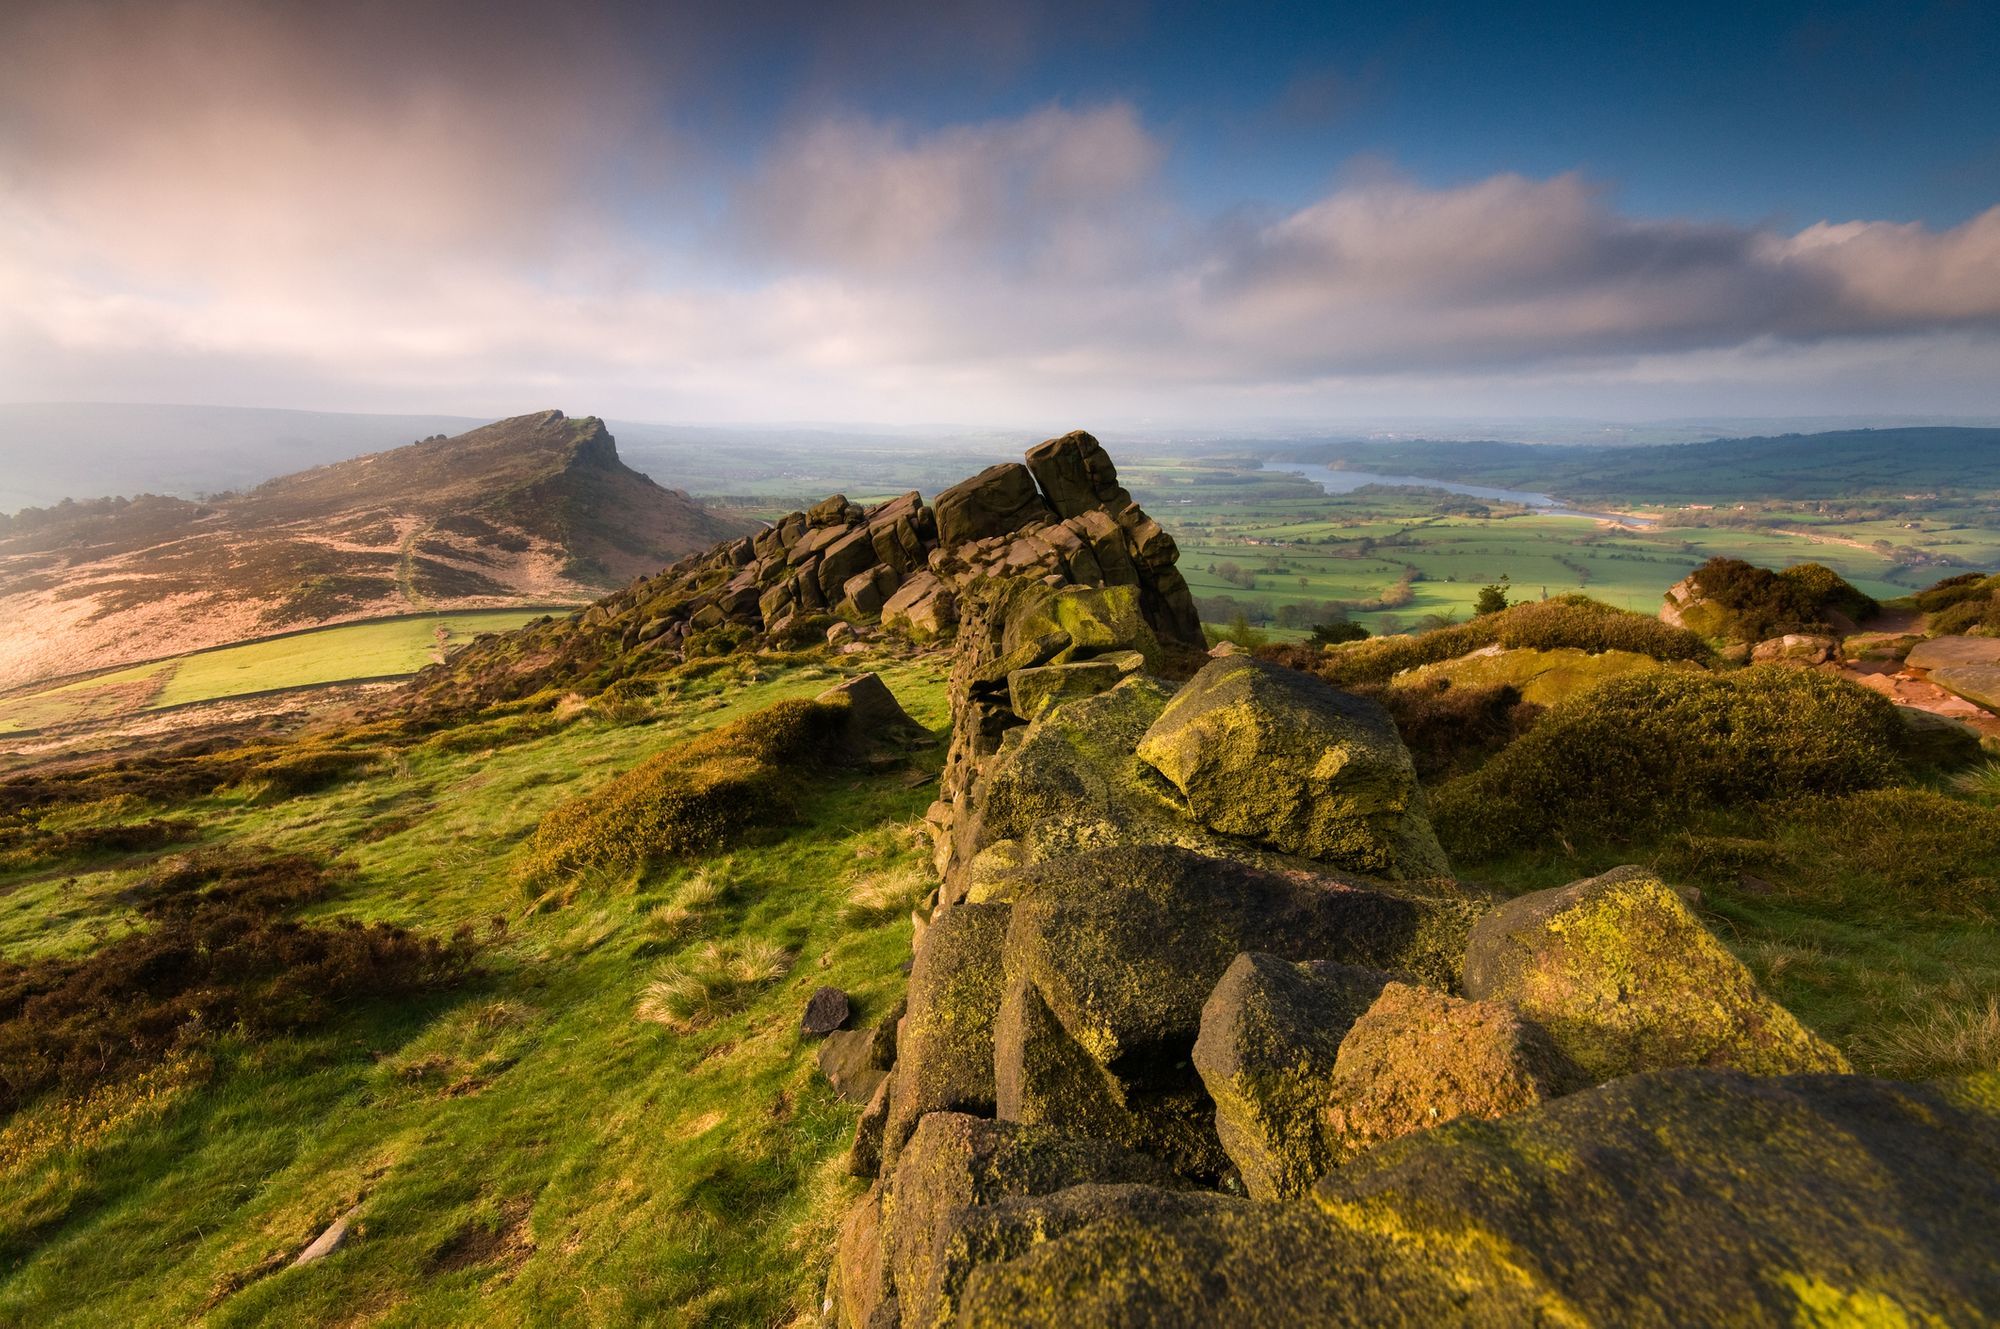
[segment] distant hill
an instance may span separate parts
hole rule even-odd
[[[548,411],[300,472],[211,503],[159,497],[67,503],[0,519],[0,688],[299,628],[409,612],[584,601],[744,528],[624,465],[603,422]]]
[[[1300,459],[1360,469],[1552,493],[1575,502],[1733,502],[1757,499],[1843,499],[1923,493],[1988,493],[2000,491],[2000,428],[1918,427],[1722,439],[1707,442],[1641,447],[1588,447],[1491,442],[1338,443],[1295,452]]]

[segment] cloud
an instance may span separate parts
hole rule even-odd
[[[17,5],[0,22],[0,397],[199,400],[494,413],[544,404],[630,416],[891,420],[1321,412],[1358,402],[1419,404],[1717,389],[1812,394],[1843,384],[1988,402],[2000,310],[2000,208],[1947,231],[1880,221],[1826,221],[1798,231],[1626,214],[1591,180],[1500,175],[1442,189],[1377,173],[1288,211],[1191,212],[1174,194],[1171,150],[1128,101],[1044,105],[1015,116],[927,128],[860,114],[830,92],[736,152],[687,126],[732,55],[709,13],[509,4],[473,9],[370,0],[344,6],[272,6],[233,0]],[[1002,15],[963,30],[1018,51],[1026,20]],[[754,29],[783,27],[774,7]]]

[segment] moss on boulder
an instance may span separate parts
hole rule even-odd
[[[1847,1070],[1845,1058],[1759,989],[1751,973],[1697,920],[1680,896],[1644,868],[1624,867],[1571,885],[1524,895],[1489,912],[1472,930],[1465,957],[1465,991],[1474,998],[1511,1001],[1528,1018],[1547,1029],[1561,1049],[1593,1082],[1651,1069],[1698,1066],[1730,1067],[1757,1074]]]
[[[1009,700],[1015,715],[1032,722],[1050,707],[1062,701],[1103,692],[1119,683],[1127,674],[1117,661],[1093,659],[1017,670],[1008,676]]]
[[[1020,644],[1042,639],[1064,637],[1068,641],[1053,658],[1057,664],[1085,660],[1098,656],[1137,650],[1150,667],[1157,667],[1162,657],[1159,641],[1142,610],[1139,586],[1072,586],[1050,589],[1035,583],[1006,616],[1001,643],[1003,654],[1011,655]]]
[[[1130,1187],[1090,1187],[1006,1201],[981,1214],[1010,1233],[963,1282],[957,1323],[970,1326],[1596,1324],[1977,1324],[2000,1314],[2000,1115],[1978,1088],[1903,1085],[1855,1077],[1752,1078],[1734,1072],[1687,1070],[1633,1076],[1500,1121],[1463,1120],[1389,1144],[1319,1183],[1311,1206],[1267,1204]]]
[[[1044,1195],[1084,1183],[1141,1183],[1170,1187],[1178,1184],[1172,1173],[1156,1160],[1100,1140],[1079,1140],[1048,1129],[949,1113],[925,1115],[906,1146],[887,1190],[884,1211],[885,1251],[903,1326],[941,1326],[952,1319],[957,1288],[974,1262],[960,1219],[962,1211],[1015,1197]]]
[[[1211,661],[1177,694],[1138,744],[1138,755],[1181,791],[1194,818],[1210,828],[1348,870],[1393,879],[1442,877],[1450,871],[1428,821],[1413,765],[1386,711],[1379,704],[1341,692],[1306,674],[1243,656]]]
[[[926,1112],[959,1111],[990,1115],[993,1110],[993,1029],[1002,993],[1002,948],[1009,921],[1009,906],[961,904],[939,913],[926,930],[915,954],[908,990],[908,1008],[901,1026],[881,1150],[884,1168],[893,1167],[906,1139]]]
[[[1167,847],[1137,846],[1075,855],[1034,865],[1021,873],[1003,958],[1007,975],[1032,980],[1066,1030],[1102,1064],[1164,1048],[1186,1053],[1196,1038],[1204,1002],[1237,955],[1253,950],[1295,959],[1324,958],[1371,967],[1442,986],[1454,986],[1464,938],[1477,909],[1470,901],[1407,898],[1328,877],[1276,872]]]
[[[1571,647],[1542,650],[1489,647],[1449,661],[1419,667],[1395,677],[1394,687],[1433,685],[1442,679],[1455,688],[1475,688],[1507,684],[1515,687],[1523,700],[1546,707],[1611,679],[1669,668],[1697,669],[1701,666],[1691,661],[1665,662],[1635,651],[1611,650],[1594,653]]]
[[[1389,980],[1377,971],[1317,961],[1294,963],[1269,954],[1247,953],[1237,956],[1204,1004],[1192,1061],[1214,1103],[1219,1141],[1239,1171],[1246,1193],[1256,1199],[1286,1199],[1303,1195],[1332,1164],[1323,1127],[1336,1061],[1344,1036]]]
[[[1577,1086],[1576,1073],[1543,1030],[1523,1019],[1513,1007],[1501,1002],[1464,1000],[1427,988],[1390,981],[1342,1039],[1322,1109],[1325,1139],[1333,1162],[1344,1163],[1386,1141],[1439,1126],[1461,1117],[1498,1118],[1524,1111]]]
[[[1139,740],[1166,705],[1169,693],[1158,683],[1144,676],[1129,678],[1108,691],[1054,705],[1018,735],[985,772],[975,796],[976,839],[981,846],[1007,839],[1021,843],[1025,860],[1121,844],[1207,842],[1214,839],[1180,813],[1167,786],[1133,754]]]

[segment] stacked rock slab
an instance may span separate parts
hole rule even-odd
[[[930,570],[956,589],[951,751],[932,821],[943,882],[919,935],[893,1071],[864,1116],[852,1155],[870,1188],[844,1219],[825,1306],[840,1325],[1975,1323],[2000,1317],[2000,1255],[1986,1236],[2000,1220],[2000,1075],[1927,1089],[1865,1079],[1765,993],[1670,886],[1634,868],[1498,905],[1452,882],[1405,748],[1379,707],[1252,657],[1219,658],[1177,683],[1171,629],[1134,580],[1071,581],[1081,553],[1038,528],[1064,576],[989,533],[1041,505],[1066,526],[1118,506],[1107,458],[1073,440],[1056,440],[938,505],[938,520],[990,569],[976,578],[942,558]],[[1144,578],[1144,532],[1089,556]]]
[[[624,593],[644,615],[639,630],[660,649],[676,649],[696,633],[732,626],[755,632],[780,633],[802,615],[828,613],[881,624],[924,641],[944,635],[956,625],[963,596],[994,578],[1083,586],[1130,585],[1156,633],[1197,646],[1202,634],[1170,540],[1117,483],[1115,467],[1094,437],[1078,431],[1036,446],[1031,465],[999,464],[939,494],[929,506],[916,491],[866,509],[838,494],[779,520],[760,533],[684,560]],[[1058,488],[1052,495],[1037,484],[1041,475]]]

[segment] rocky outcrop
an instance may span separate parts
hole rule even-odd
[[[1764,1080],[1728,1072],[1682,1070],[1627,1078],[1498,1123],[1466,1122],[1409,1138],[1323,1180],[1308,1202],[1279,1204],[1175,1194],[1142,1187],[1086,1187],[1015,1201],[1014,1227],[1035,1233],[1013,1256],[988,1260],[963,1279],[959,1326],[1602,1324],[1949,1324],[1990,1322],[2000,1308],[2000,1257],[1988,1239],[2000,1212],[2000,1086],[1993,1078],[1955,1089],[1821,1075]]]
[[[1667,884],[1634,868],[1498,905],[1452,881],[1402,743],[1379,706],[1249,657],[1179,657],[1133,581],[1081,586],[1033,574],[962,583],[951,682],[952,746],[930,822],[943,881],[920,939],[894,1075],[861,1124],[851,1159],[880,1158],[872,1189],[846,1221],[831,1303],[841,1324],[1420,1323],[1614,1319],[1683,1276],[1720,1269],[1711,1318],[1782,1318],[1768,1288],[1701,1244],[1754,1239],[1799,1275],[1797,1305],[1839,1308],[1860,1291],[1809,1261],[1815,1230],[1796,1213],[1771,1226],[1786,1169],[1827,1164],[1808,1142],[1758,1134],[1768,1116],[1804,1122],[1842,1094],[1894,1094],[1837,1074],[1771,1091],[1734,1073],[1844,1072],[1841,1056],[1770,999]],[[1867,1179],[1851,1170],[1828,1184],[1833,1246],[1893,1266],[1936,1225],[1970,1217],[1931,1194],[1872,1234]],[[1898,1264],[1897,1308],[1996,1307],[1971,1244],[1956,1239],[1939,1295]],[[1029,460],[1052,513],[1107,500],[1104,464],[1067,445]],[[1968,1156],[1972,1117],[1882,1136],[1933,1167]],[[1663,1210],[1677,1243],[1670,1268],[1618,1234]],[[995,521],[1025,489],[1010,473],[988,499],[963,501],[963,522]],[[1544,1221],[1529,1195],[1575,1195],[1599,1227]],[[1650,1111],[1680,1135],[1649,1135],[1632,1124]],[[1736,1168],[1749,1198],[1730,1210]],[[1123,546],[1138,570],[1149,542]],[[1647,1196],[1655,1167],[1670,1190]]]
[[[1176,695],[1140,741],[1137,754],[1181,791],[1194,818],[1209,828],[1348,870],[1396,879],[1444,877],[1448,868],[1426,817],[1414,767],[1390,717],[1378,703],[1335,690],[1309,674],[1236,656],[1209,663]]]
[[[971,600],[1068,588],[1100,590],[1106,598],[1054,600],[1045,609],[1070,618],[1041,625],[1042,633],[1071,632],[1071,640],[1028,664],[1098,655],[1109,636],[1130,640],[1136,622],[1154,645],[1201,648],[1204,636],[1171,539],[1118,485],[1115,468],[1095,438],[1078,431],[1035,446],[1030,462],[997,465],[939,494],[931,505],[916,491],[866,509],[836,494],[759,532],[691,555],[578,613],[472,646],[416,678],[417,691],[439,705],[468,706],[525,695],[541,686],[656,665],[660,660],[727,653],[747,638],[820,641],[832,617],[901,634],[918,643],[932,642],[956,632]],[[1093,619],[1108,614],[1108,629]]]

